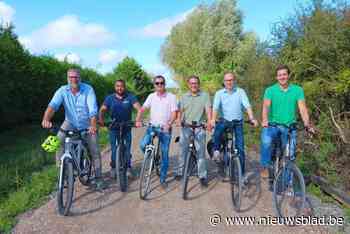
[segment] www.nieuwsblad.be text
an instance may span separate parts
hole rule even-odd
[[[334,225],[340,226],[344,225],[345,221],[344,217],[328,216],[313,217],[311,216],[289,217],[284,217],[266,216],[262,217],[244,216],[222,216],[219,214],[214,214],[209,218],[209,222],[211,226],[225,225],[227,226],[244,225],[269,225],[273,226],[280,225],[307,225],[336,226]]]

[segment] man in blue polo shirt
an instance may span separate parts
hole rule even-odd
[[[104,126],[104,115],[108,110],[111,114],[111,118],[116,120],[116,122],[126,122],[131,121],[132,117],[132,109],[134,108],[139,112],[141,107],[135,96],[130,93],[126,91],[125,82],[124,80],[117,80],[115,83],[115,93],[110,95],[106,97],[103,104],[100,109],[99,114],[99,122],[101,126]],[[111,147],[112,154],[111,155],[111,176],[114,177],[116,176],[116,172],[115,168],[116,164],[116,142],[120,139],[117,139],[117,130],[110,130],[109,136]],[[131,138],[132,140],[131,132],[131,128],[127,128],[124,134],[125,138],[126,152],[129,159],[128,162],[129,169],[128,174],[133,176],[133,172],[131,168]]]
[[[235,147],[237,148],[241,164],[242,170],[242,174],[244,174],[245,164],[244,140],[243,133],[243,109],[247,112],[250,122],[252,122],[255,127],[258,126],[258,122],[254,117],[252,109],[248,98],[244,90],[234,85],[235,81],[235,75],[230,72],[224,74],[224,84],[225,88],[217,91],[215,95],[213,104],[212,125],[213,127],[215,124],[214,136],[213,134],[214,142],[214,154],[213,156],[215,161],[221,162],[219,149],[220,149],[220,141],[225,128],[225,124],[222,120],[216,123],[217,115],[220,114],[220,119],[228,121],[237,120],[241,121],[232,130],[235,135]],[[223,173],[223,164],[219,164],[220,166],[222,176],[226,177]]]

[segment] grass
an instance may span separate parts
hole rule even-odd
[[[37,126],[27,126],[19,127],[10,131],[3,132],[0,137],[0,149],[2,153],[0,158],[0,232],[8,233],[16,222],[16,216],[30,209],[40,206],[47,200],[47,196],[55,189],[57,177],[57,169],[55,165],[54,155],[45,153],[40,149],[40,144],[48,135],[46,131]],[[99,138],[101,148],[105,146],[108,142],[108,135],[106,129],[101,129]]]

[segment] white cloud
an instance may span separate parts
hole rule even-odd
[[[87,23],[81,22],[77,15],[65,15],[49,23],[43,27],[33,32],[29,35],[19,38],[20,42],[27,48],[34,52],[42,52],[50,49],[68,47],[76,47],[101,46],[114,40],[114,35],[106,29],[103,25],[92,23]]]
[[[0,25],[1,23],[4,27],[5,26],[13,21],[13,17],[15,13],[14,7],[13,9],[10,5],[9,5],[2,1],[0,1]]]
[[[67,61],[69,63],[74,63],[79,64],[81,61],[81,59],[79,55],[75,53],[67,53],[65,54],[57,54],[54,56],[57,60],[62,61]]]
[[[130,34],[137,37],[150,38],[161,38],[165,37],[170,34],[171,28],[177,24],[178,23],[184,21],[189,14],[194,10],[194,8],[178,15],[162,19],[153,23],[147,25],[142,28],[138,29],[131,30]]]
[[[121,61],[121,60],[127,56],[127,52],[126,51],[122,51],[122,52],[110,49],[108,50],[104,50],[100,53],[99,58],[99,62],[102,64],[106,64],[117,63]]]

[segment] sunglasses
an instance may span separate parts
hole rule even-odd
[[[79,76],[69,76],[69,78],[79,78]]]
[[[158,86],[159,85],[164,85],[164,82],[155,82],[154,84]]]

